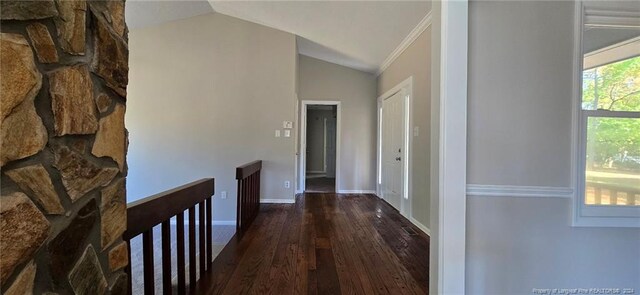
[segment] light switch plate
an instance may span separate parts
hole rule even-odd
[[[413,130],[413,135],[414,137],[418,137],[419,135],[419,127],[417,126],[415,126]]]
[[[227,193],[226,191],[222,191],[221,194],[221,199],[226,199],[227,197]]]
[[[284,130],[284,137],[291,137],[291,130]]]
[[[293,127],[293,122],[289,121],[283,121],[283,128],[288,129],[292,129]]]
[[[279,130],[275,130],[275,137],[280,137],[281,135],[281,131]]]

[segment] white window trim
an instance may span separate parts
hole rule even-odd
[[[582,83],[583,61],[582,44],[585,9],[582,1],[576,1],[575,9],[574,40],[574,67],[572,108],[573,106],[572,123],[572,167],[571,172],[572,186],[574,193],[572,211],[572,225],[578,227],[640,227],[640,208],[584,205],[585,180],[584,173],[586,165],[586,130],[585,125],[588,117],[599,117],[603,116],[610,117],[637,117],[638,113],[634,112],[628,113],[604,111],[599,110],[587,111],[582,111]]]
[[[619,43],[585,54],[583,68],[586,70],[598,67],[602,65],[608,64],[638,56],[637,48],[640,46],[640,36],[632,39]]]

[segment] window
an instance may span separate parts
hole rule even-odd
[[[617,226],[640,227],[640,38],[634,37],[584,54],[578,124],[579,132],[579,158],[577,198],[577,215],[574,219],[576,225],[597,226]],[[596,36],[593,30],[589,35],[586,31],[583,36]],[[636,33],[640,35],[640,29]]]
[[[585,70],[583,74],[582,111],[586,129],[585,178],[585,195],[584,202],[588,205],[607,205],[640,206],[640,57],[635,57]]]

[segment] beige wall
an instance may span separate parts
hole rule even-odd
[[[263,160],[262,198],[292,200],[293,188],[285,189],[283,183],[294,180],[294,138],[274,138],[274,131],[282,128],[282,120],[293,121],[295,113],[296,48],[294,35],[219,14],[213,13],[130,32],[130,65],[129,102],[127,110],[127,124],[130,134],[128,191],[129,201],[204,177],[216,177],[216,192],[214,211],[214,220],[235,220],[235,166],[257,159]],[[221,199],[221,191],[228,191],[228,199]]]
[[[318,100],[341,101],[341,124],[340,169],[339,190],[368,190],[372,191],[376,189],[375,181],[376,161],[375,151],[376,133],[376,79],[374,75],[305,56],[299,55],[299,86],[298,99],[303,100]]]
[[[469,7],[468,154],[468,180],[469,184],[570,187],[571,183],[571,137],[574,7],[572,2],[519,1],[513,2],[471,1]],[[571,227],[571,200],[567,198],[528,198],[477,196],[468,196],[467,208],[466,294],[531,294],[533,288],[640,288],[640,229]]]
[[[412,179],[412,217],[430,229],[430,194],[429,190],[430,172],[430,135],[431,89],[431,27],[429,27],[378,77],[378,96],[382,95],[409,77],[413,76],[413,106],[411,114],[413,121],[412,129],[417,126],[419,130],[418,136],[413,136],[411,149]]]

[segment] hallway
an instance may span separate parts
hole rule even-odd
[[[200,280],[194,293],[199,294],[417,294],[428,294],[429,237],[418,229],[382,200],[372,195],[307,194],[298,195],[295,204],[262,204],[261,212],[242,239],[235,235],[213,263],[213,272]]]

